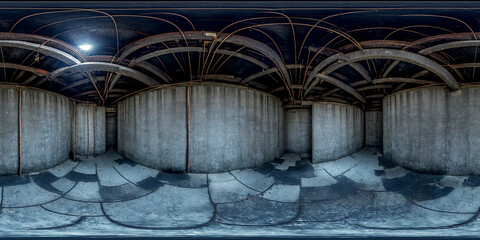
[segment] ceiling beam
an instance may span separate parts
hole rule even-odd
[[[147,60],[155,57],[159,57],[164,55],[185,52],[208,52],[208,49],[201,47],[179,47],[173,48],[164,49],[149,53],[141,56],[141,57],[134,59],[130,62],[129,67],[135,66]],[[268,65],[254,58],[244,54],[232,51],[220,49],[221,50],[217,50],[217,53],[222,54],[240,58],[253,63],[259,66],[264,69],[268,69]]]
[[[463,41],[457,41],[440,44],[427,48],[424,49],[418,52],[419,54],[426,55],[432,54],[432,53],[445,50],[457,48],[466,47],[476,47],[480,46],[480,40],[467,40]]]
[[[312,72],[316,70],[317,69],[321,69],[331,64],[339,64],[334,62],[339,61],[340,57],[344,55],[344,54],[340,52],[330,56],[326,59],[324,60],[312,70]],[[349,64],[347,64],[355,70],[366,80],[370,82],[371,81],[371,77],[369,73],[362,65],[358,63],[353,62]],[[310,82],[307,79],[305,86]],[[327,74],[326,74],[322,72],[322,74],[329,75]]]
[[[99,62],[86,62],[79,64],[58,69],[50,73],[45,80],[57,78],[61,75],[74,72],[90,71],[100,71],[113,72],[117,74],[117,75],[121,75],[129,77],[137,80],[149,86],[153,86],[159,83],[148,76],[136,70],[120,65],[111,63]]]
[[[316,74],[315,77],[319,79],[334,85],[343,90],[349,93],[359,100],[364,103],[366,103],[366,100],[354,89],[341,81],[334,78],[333,77],[321,74]]]
[[[306,82],[310,83],[318,74],[322,69],[322,73],[326,75],[352,62],[370,59],[389,59],[398,60],[411,63],[424,68],[440,77],[452,90],[458,90],[459,86],[454,77],[443,67],[437,63],[421,55],[405,51],[392,49],[365,49],[367,50],[353,52],[340,56],[338,60],[342,60],[343,61],[337,64],[333,64],[329,67],[323,68],[327,65],[321,63],[315,67]],[[312,84],[313,87],[318,83],[319,79],[317,78]],[[306,90],[305,96],[308,92]]]
[[[71,55],[58,49],[43,45],[29,42],[13,40],[0,40],[0,47],[11,47],[24,49],[41,53],[41,54],[54,58],[63,62],[69,65],[74,64],[78,64],[82,62],[78,60],[78,59]]]
[[[274,67],[252,75],[246,78],[241,81],[241,84],[245,84],[255,79],[263,76],[269,74],[279,72],[278,68]],[[296,64],[292,64],[290,65],[285,65],[287,69],[304,69],[305,67],[305,65]]]
[[[32,73],[38,76],[45,76],[49,74],[49,72],[45,70],[28,66],[23,65],[19,64],[11,63],[0,63],[0,67],[3,68],[7,68],[20,70]]]
[[[0,40],[11,40],[29,42],[37,43],[41,43],[41,45],[46,45],[72,54],[82,61],[86,61],[86,55],[81,51],[77,48],[72,45],[58,39],[52,37],[32,34],[3,32],[0,32]]]
[[[374,48],[386,48],[401,49],[405,47],[410,45],[410,42],[405,41],[393,40],[365,40],[367,41],[362,41],[358,43],[361,47],[365,49]],[[349,44],[337,49],[341,52],[348,52],[356,50],[359,50],[357,46],[353,44]]]
[[[67,85],[58,91],[58,92],[62,92],[69,89],[85,84],[90,82],[90,80],[88,79],[80,79],[82,80],[78,80],[71,84]],[[105,76],[97,76],[96,79],[98,81],[105,81]]]
[[[126,46],[116,61],[120,62],[132,53],[144,47],[151,45],[169,41],[199,40],[207,40],[212,41],[211,49],[214,49],[215,43],[224,42],[247,47],[261,53],[271,60],[281,72],[288,88],[291,86],[291,81],[287,70],[283,61],[277,53],[267,45],[258,41],[247,37],[235,35],[231,35],[224,33],[220,34],[207,32],[195,31],[187,31],[183,32],[164,33],[152,36],[136,41]]]
[[[358,87],[357,92],[365,91],[375,89],[383,89],[392,88],[392,85],[372,85],[374,86],[370,86],[359,88]]]
[[[437,82],[432,81],[422,80],[411,78],[404,78],[396,77],[392,77],[390,78],[381,78],[372,80],[373,85],[374,84],[383,83],[405,83],[424,84],[433,84]]]
[[[151,64],[147,62],[143,62],[136,64],[136,67],[139,67],[148,71],[155,75],[169,84],[172,80],[173,81],[170,76],[163,71],[152,64]],[[113,58],[113,56],[105,55],[94,55],[96,56],[91,56],[90,55],[89,60],[95,62],[112,62]],[[128,65],[131,61],[126,59],[124,59],[120,64],[124,65]]]

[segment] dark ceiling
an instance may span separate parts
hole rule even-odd
[[[128,94],[148,88],[197,81],[212,81],[243,85],[276,95],[289,105],[308,104],[314,101],[333,101],[354,104],[367,109],[379,109],[384,96],[404,89],[434,84],[444,85],[455,91],[461,85],[475,83],[480,65],[477,59],[480,34],[480,2],[276,2],[272,1],[258,2],[127,2],[123,1],[87,2],[0,2],[0,49],[2,64],[0,68],[0,82],[31,86],[56,92],[78,100],[85,100],[110,105]],[[80,50],[77,46],[88,43],[93,47],[87,52]]]

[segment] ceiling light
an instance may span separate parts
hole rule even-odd
[[[87,51],[91,49],[93,47],[89,44],[82,44],[84,45],[80,45],[79,48],[84,51]]]

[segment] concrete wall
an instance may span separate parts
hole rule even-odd
[[[256,166],[269,161],[283,154],[284,146],[283,111],[280,100],[268,94],[247,88],[223,84],[203,83],[191,85],[190,136],[190,172],[219,172]],[[146,92],[119,102],[117,111],[118,123],[118,148],[120,153],[138,162],[153,168],[165,170],[180,171],[186,171],[187,149],[187,87],[172,87]]]
[[[285,111],[280,105],[279,108],[278,112],[279,126],[279,133],[278,152],[278,156],[282,156],[285,151],[286,146],[286,142],[285,117]]]
[[[349,155],[359,150],[363,146],[364,132],[364,114],[362,109],[354,106],[336,103],[321,102],[312,104],[312,159],[314,163],[334,160]]]
[[[186,95],[187,91],[186,87],[171,87],[163,89],[141,93],[118,103],[117,109],[118,133],[118,149],[119,153],[146,166],[157,169],[176,171],[185,171],[186,167],[187,133],[186,135]]]
[[[117,145],[117,119],[116,115],[106,116],[106,117],[106,144],[107,148],[115,148]]]
[[[72,108],[72,104],[69,99],[60,95],[44,91],[22,88],[22,105],[21,118],[22,172],[25,173],[38,171],[50,168],[62,162],[67,160],[71,145]],[[17,87],[1,86],[0,89],[0,175],[7,175],[16,174],[18,170],[19,147],[18,134],[19,136],[18,127],[19,91]]]
[[[0,89],[0,175],[16,174],[18,167],[18,95],[18,89],[14,87],[2,87]]]
[[[83,156],[90,156],[102,154],[106,152],[106,126],[105,107],[99,107],[93,104],[77,104],[75,108],[76,111],[75,115],[76,123],[76,141],[75,154]]]
[[[457,175],[480,174],[480,116],[480,86],[470,86],[461,88],[461,93],[452,94],[445,87],[432,87],[402,91],[385,97],[383,101],[384,143],[384,156],[402,166],[421,171]]]
[[[281,156],[281,144],[279,140],[282,130],[279,123],[281,101],[274,96],[250,89],[230,85],[206,84],[192,86],[191,95],[191,172],[218,172],[257,166]]]
[[[380,111],[368,111],[366,112],[365,113],[365,134],[366,146],[377,147],[381,147],[383,144],[383,113]]]
[[[285,120],[286,124],[285,128],[286,136],[286,146],[285,151],[291,153],[312,153],[312,122],[311,109],[289,109],[285,111]]]

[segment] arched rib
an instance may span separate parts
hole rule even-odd
[[[315,67],[312,71],[312,72],[316,70],[317,69],[319,70],[324,68],[330,65],[331,64],[336,64],[335,62],[339,60],[344,54],[340,52],[331,56],[324,60]],[[363,78],[369,82],[371,81],[371,77],[367,70],[360,64],[356,63],[351,63],[350,66],[360,74]],[[306,88],[310,82],[307,78],[306,84],[304,85],[305,87]],[[324,74],[326,73],[321,73]]]
[[[421,55],[414,53],[404,51],[400,50],[390,49],[367,49],[363,51],[358,51],[350,53],[344,55],[339,58],[342,62],[338,64],[334,64],[326,68],[321,72],[326,75],[350,63],[370,59],[389,59],[398,60],[410,63],[422,67],[427,70],[435,74],[441,78],[452,90],[459,90],[459,85],[455,79],[447,70],[437,63]],[[311,82],[316,75],[323,68],[316,68],[312,72],[308,78],[307,83]],[[312,84],[314,86],[319,81],[315,80]],[[316,66],[319,66],[323,63],[321,63]]]
[[[123,66],[116,64],[101,62],[87,62],[83,63],[58,69],[52,72],[48,77],[48,79],[53,79],[63,74],[73,72],[78,72],[92,70],[101,71],[112,72],[135,79],[149,86],[153,86],[159,83],[157,82],[146,75],[136,70]]]
[[[252,75],[246,78],[241,81],[241,84],[245,84],[255,79],[263,76],[268,74],[275,73],[279,71],[278,68],[274,67]],[[292,64],[290,65],[285,65],[287,69],[301,69],[305,68],[305,65],[296,64]]]
[[[416,79],[412,78],[404,78],[396,77],[393,77],[389,78],[381,78],[372,80],[373,85],[374,84],[383,83],[405,83],[424,84],[432,84],[436,83],[436,82],[425,80]]]
[[[374,86],[370,86],[359,88],[358,87],[357,92],[365,91],[375,89],[383,89],[392,88],[392,85],[372,85]]]
[[[131,61],[129,67],[135,66],[139,66],[138,64],[145,63],[143,62],[147,60],[155,57],[159,57],[163,55],[178,53],[183,52],[208,52],[208,49],[201,47],[178,47],[176,48],[171,48],[159,50],[142,56]],[[226,50],[218,50],[217,53],[237,57],[249,61],[259,66],[264,69],[268,69],[268,65],[254,58],[244,54],[232,51]]]
[[[11,40],[29,42],[35,43],[39,43],[58,49],[62,51],[71,53],[83,62],[86,61],[86,55],[75,47],[65,42],[58,39],[46,36],[39,35],[33,34],[18,33],[0,32],[0,40]]]
[[[24,49],[32,51],[35,51],[47,56],[52,57],[70,65],[73,64],[77,64],[81,63],[78,59],[71,55],[58,49],[43,45],[29,42],[12,40],[0,40],[0,46],[3,47],[11,47]]]
[[[359,42],[360,46],[364,49],[375,48],[386,48],[401,49],[409,45],[411,43],[406,41],[390,40],[368,40],[366,41]],[[354,50],[358,50],[357,46],[353,44],[349,44],[337,49],[341,52],[348,52]]]
[[[286,67],[279,55],[272,49],[266,45],[256,40],[246,37],[236,35],[232,35],[227,38],[228,34],[223,33],[218,35],[205,32],[186,31],[182,34],[178,32],[160,34],[148,37],[129,44],[122,52],[116,62],[120,62],[133,52],[149,45],[170,41],[183,41],[184,39],[191,40],[203,40],[216,41],[220,42],[225,39],[225,43],[231,43],[247,47],[263,54],[273,61],[275,65],[279,67],[285,78],[288,86],[290,87],[291,83]]]
[[[458,41],[450,42],[433,46],[428,48],[426,48],[418,52],[419,54],[426,55],[432,54],[432,53],[445,50],[457,48],[466,47],[476,47],[480,46],[480,40],[468,40],[466,41]]]
[[[161,79],[168,83],[172,81],[172,79],[165,72],[151,64],[147,62],[144,62],[136,64],[136,66],[144,69],[152,73],[157,76]],[[95,62],[111,62],[113,58],[113,56],[105,55],[94,55],[96,56],[91,56],[90,55],[89,60]],[[131,61],[125,59],[121,64],[124,65],[128,65]]]
[[[343,90],[349,93],[359,100],[364,103],[366,103],[366,100],[354,89],[341,81],[334,78],[333,77],[322,74],[318,74],[318,73],[314,76],[317,77],[320,81],[320,79],[324,81],[334,85]],[[310,91],[310,88],[307,90]]]
[[[91,81],[88,79],[80,79],[82,80],[78,80],[71,84],[67,85],[58,91],[58,92],[62,92],[69,89],[85,84],[89,83]],[[97,76],[96,79],[98,81],[105,81],[105,76]]]
[[[22,70],[23,71],[30,72],[38,76],[44,76],[49,74],[49,72],[45,70],[32,67],[18,64],[10,63],[0,63],[0,67],[2,68],[6,68]]]

